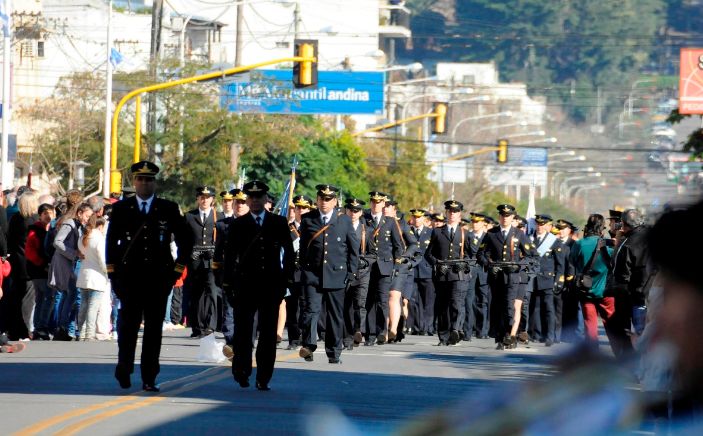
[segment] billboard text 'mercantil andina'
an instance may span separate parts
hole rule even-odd
[[[222,104],[231,111],[236,112],[284,113],[297,114],[362,114],[379,115],[383,114],[384,98],[384,74],[379,72],[337,71],[319,71],[317,88],[294,89],[292,85],[292,70],[256,70],[251,72],[251,82],[230,83],[222,86]]]

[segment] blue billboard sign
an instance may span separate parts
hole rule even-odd
[[[380,72],[334,71],[319,71],[317,88],[294,89],[292,83],[292,70],[253,70],[251,74],[251,82],[222,84],[222,106],[233,112],[252,112],[286,114],[379,115],[383,114],[384,102],[384,74]]]
[[[541,147],[534,147],[508,146],[508,158],[505,165],[514,166],[548,166],[548,149]],[[495,159],[497,159],[497,152],[493,153]]]

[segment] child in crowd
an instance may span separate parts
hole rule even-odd
[[[85,230],[79,240],[79,249],[85,258],[81,262],[76,286],[81,290],[81,297],[82,303],[78,318],[81,340],[88,341],[94,340],[97,315],[104,292],[110,292],[110,286],[107,274],[107,268],[105,260],[105,219],[92,214],[86,225]]]

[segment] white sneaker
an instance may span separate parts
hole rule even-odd
[[[174,326],[175,327],[171,322],[166,322],[164,323],[163,324],[163,330],[166,331],[170,331],[174,330]]]
[[[113,340],[117,340],[118,338],[117,332],[115,331],[113,331],[111,335],[111,336]]]

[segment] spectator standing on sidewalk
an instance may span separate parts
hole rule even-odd
[[[49,340],[49,318],[55,303],[57,291],[48,286],[48,272],[50,259],[44,249],[44,241],[52,220],[55,216],[55,207],[49,204],[41,204],[38,209],[39,220],[30,226],[25,250],[27,272],[34,284],[36,296],[36,304],[34,314],[34,340]]]
[[[7,238],[9,259],[12,269],[11,276],[12,282],[8,305],[7,314],[10,318],[9,332],[11,340],[18,340],[30,338],[33,330],[32,321],[35,303],[35,291],[34,284],[26,269],[25,262],[25,248],[30,226],[38,220],[38,196],[29,188],[23,187],[17,192],[21,193],[18,202],[18,212],[11,217],[8,224],[8,233]]]
[[[86,225],[83,234],[79,239],[78,245],[84,257],[82,260],[76,283],[77,287],[81,290],[81,299],[82,303],[78,318],[78,322],[80,333],[80,339],[84,341],[93,341],[98,312],[104,292],[110,292],[110,286],[107,275],[107,268],[105,260],[105,244],[106,220],[93,214]]]

